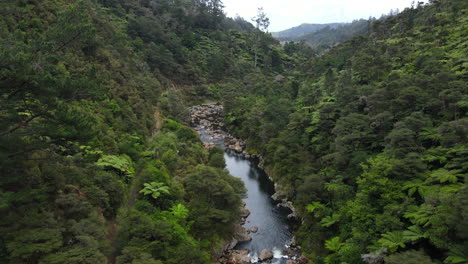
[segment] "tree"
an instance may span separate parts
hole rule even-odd
[[[194,220],[194,229],[200,236],[208,238],[216,233],[224,232],[226,236],[229,234],[230,224],[234,222],[238,217],[238,211],[241,204],[241,199],[245,192],[245,188],[242,181],[238,178],[229,175],[227,171],[222,169],[214,168],[203,165],[199,165],[193,173],[187,175],[185,186],[189,200],[188,208],[191,213],[192,220]]]
[[[144,187],[141,191],[140,189],[140,193],[142,193],[145,195],[150,195],[155,199],[156,199],[163,194],[170,194],[169,187],[164,185],[163,183],[156,182],[152,182],[150,183],[144,183]]]
[[[430,257],[425,254],[425,253],[421,251],[420,251],[411,250],[400,253],[393,254],[385,257],[384,258],[386,264],[397,264],[401,263],[412,264],[431,264],[433,263],[430,258]]]
[[[51,228],[37,228],[33,229],[22,230],[16,233],[14,240],[10,241],[6,245],[11,257],[14,259],[21,259],[28,263],[32,263],[44,254],[50,253],[56,250],[62,246],[62,235],[60,230]]]
[[[340,237],[334,237],[331,239],[326,241],[325,243],[325,247],[331,251],[338,251],[339,249],[343,247],[344,243],[342,243]]]
[[[256,25],[255,38],[254,50],[255,54],[254,67],[257,67],[258,54],[259,46],[260,41],[263,34],[262,32],[267,31],[268,28],[270,23],[269,19],[264,11],[262,7],[257,9],[257,16],[253,17],[252,20],[255,24]]]
[[[404,235],[404,231],[394,231],[392,232],[388,232],[384,234],[382,234],[382,238],[378,240],[378,243],[383,247],[390,249],[391,252],[395,252],[399,247],[404,248],[406,247],[405,242],[407,242],[407,240]]]

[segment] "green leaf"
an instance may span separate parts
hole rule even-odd
[[[156,182],[152,182],[150,183],[144,183],[144,188],[139,191],[139,192],[145,194],[143,195],[147,195],[151,194],[151,196],[155,199],[159,198],[162,194],[170,194],[169,187],[164,185],[163,183]]]
[[[426,238],[427,236],[422,230],[419,226],[415,225],[408,227],[408,230],[403,231],[404,240],[409,241],[416,241],[422,238]]]
[[[405,239],[404,232],[402,231],[394,231],[392,232],[388,232],[384,234],[382,234],[382,238],[378,240],[378,243],[383,247],[388,248],[391,252],[395,252],[399,247],[404,248],[406,247],[405,243],[407,240]]]
[[[442,168],[435,171],[431,172],[430,176],[433,178],[437,179],[440,183],[450,182],[451,183],[456,183],[458,180],[457,176],[456,171],[450,171],[443,168]]]
[[[450,250],[449,255],[445,260],[445,262],[452,264],[467,264],[468,262],[468,244],[466,241],[464,244],[460,245],[456,245],[452,246]]]
[[[323,218],[320,222],[322,227],[328,227],[334,224],[340,220],[341,215],[337,213],[335,213],[330,216],[327,216]]]
[[[133,167],[133,163],[130,157],[124,154],[120,155],[103,155],[96,163],[97,166],[111,167],[120,171],[128,176],[133,176],[135,172],[134,168]]]
[[[412,180],[414,181],[405,182],[403,186],[403,190],[407,190],[409,196],[412,196],[423,184],[424,183],[420,180]]]
[[[319,210],[325,207],[324,205],[319,202],[312,202],[312,203],[307,205],[306,208],[306,210],[310,213],[314,212],[315,210]]]
[[[345,244],[340,241],[340,237],[336,236],[338,237],[331,238],[333,239],[327,240],[325,242],[325,247],[331,251],[335,251],[335,252],[339,250],[339,249]]]
[[[407,212],[405,212],[403,216],[406,218],[410,219],[411,222],[418,225],[422,225],[424,227],[430,225],[432,216],[433,216],[434,212],[435,209],[431,206],[426,204],[424,204],[419,207],[420,206],[410,206]]]
[[[182,204],[178,203],[180,204],[174,205],[174,206],[170,208],[171,213],[177,218],[181,219],[185,219],[187,218],[189,214],[189,210]]]

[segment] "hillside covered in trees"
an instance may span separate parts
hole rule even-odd
[[[273,36],[280,41],[285,42],[291,41],[296,42],[303,41],[315,49],[321,52],[325,51],[332,47],[341,43],[355,36],[362,35],[368,33],[369,27],[375,20],[373,17],[368,20],[362,19],[356,20],[350,23],[341,23],[319,24],[306,24],[277,33],[272,33]]]
[[[372,22],[370,34],[356,37],[335,47],[323,56],[312,58],[280,82],[264,75],[244,79],[243,85],[227,87],[225,96],[221,97],[228,111],[226,120],[233,132],[247,140],[249,151],[264,156],[266,169],[281,186],[283,194],[289,197],[302,212],[303,221],[296,235],[315,263],[382,263],[468,263],[467,227],[468,123],[467,57],[468,51],[467,2],[445,0],[406,9],[398,15]],[[286,53],[292,47],[285,45]]]
[[[218,1],[105,1],[20,0],[1,2],[0,7],[0,216],[0,263],[179,263],[210,263],[211,251],[232,232],[230,223],[236,220],[244,189],[241,181],[227,174],[222,163],[212,161],[222,159],[222,153],[205,151],[195,131],[181,124],[187,117],[183,98],[207,89],[205,84],[224,78],[233,78],[253,68],[253,53],[247,48],[253,38],[252,25],[240,19],[235,20],[224,17]]]
[[[280,40],[297,40],[302,36],[316,32],[328,27],[333,28],[335,28],[345,24],[346,23],[338,23],[316,24],[310,24],[304,23],[304,24],[281,31],[277,32],[271,32],[272,36]]]
[[[0,239],[0,263],[91,263],[188,263],[213,263],[212,252],[231,236],[245,190],[241,181],[226,172],[220,149],[205,151],[195,131],[187,127],[187,106],[209,100],[221,101],[226,112],[225,122],[231,133],[246,140],[248,150],[263,157],[266,170],[279,185],[278,191],[293,201],[301,213],[302,220],[295,235],[311,263],[467,263],[468,176],[468,61],[467,2],[462,0],[433,0],[428,4],[406,9],[398,15],[370,22],[367,34],[350,39],[321,55],[304,43],[289,42],[282,46],[272,36],[257,29],[268,26],[259,14],[256,26],[240,18],[226,18],[220,0],[69,0],[13,0],[0,3]]]

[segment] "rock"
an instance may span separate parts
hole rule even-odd
[[[234,150],[239,153],[241,153],[243,149],[242,148],[240,145],[236,144],[233,149]]]
[[[288,260],[287,259],[286,264],[296,264],[296,261],[292,260]]]
[[[235,239],[232,239],[231,241],[227,246],[226,250],[230,250],[234,248],[238,243],[239,242]]]
[[[243,242],[252,240],[252,238],[247,231],[247,229],[246,229],[239,224],[235,224],[234,227],[234,231],[233,238],[239,241],[239,242]]]
[[[285,193],[278,191],[276,191],[271,197],[272,199],[276,201],[280,201],[287,198]],[[276,190],[276,185],[275,188]]]
[[[250,215],[250,211],[246,208],[245,207],[241,207],[240,210],[240,216],[241,218],[245,218],[249,216]]]
[[[231,256],[230,258],[232,262],[230,263],[250,263],[252,259],[248,256],[249,252],[248,250],[234,250],[231,252]]]
[[[258,231],[258,227],[256,226],[252,226],[250,229],[250,230],[252,233],[256,233]]]
[[[293,250],[292,250],[288,248],[284,249],[286,250],[283,250],[282,254],[284,255],[283,257],[291,258],[294,254]]]
[[[364,262],[368,264],[380,264],[384,262],[384,258],[387,254],[388,252],[387,248],[383,248],[369,253],[367,254],[362,254],[361,257]]]
[[[288,243],[288,246],[293,247],[293,248],[297,246],[296,242],[296,238],[297,237],[293,236]]]
[[[299,214],[298,212],[293,205],[291,201],[287,201],[286,199],[283,199],[281,203],[277,204],[278,207],[283,207],[288,208],[292,211],[291,212],[287,217],[289,219],[299,219]]]
[[[259,259],[259,260],[263,261],[266,260],[271,259],[273,258],[273,254],[270,250],[266,249],[264,249],[260,252]]]
[[[214,247],[211,252],[212,256],[216,259],[219,259],[226,256],[226,252],[233,249],[237,244],[239,242],[235,239],[230,239],[232,240],[226,240],[222,241],[221,240],[219,245]],[[224,263],[221,261],[220,259],[220,263]]]
[[[245,218],[241,218],[240,220],[240,224],[243,225],[246,223],[246,219]]]
[[[297,263],[301,264],[305,264],[309,263],[309,261],[305,256],[301,255],[297,260]]]
[[[208,150],[215,147],[216,145],[215,143],[211,142],[207,143],[204,143],[204,147],[207,151]]]

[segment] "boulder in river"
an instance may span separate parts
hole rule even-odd
[[[256,233],[258,231],[258,227],[256,226],[252,226],[250,229],[250,230],[252,233]]]
[[[233,250],[231,253],[231,257],[232,263],[249,263],[251,262],[251,258],[248,256],[249,252],[248,250]]]
[[[264,249],[260,252],[259,259],[259,260],[263,261],[266,260],[271,259],[273,258],[273,254],[270,250],[266,249]]]
[[[290,260],[290,259],[286,261],[286,264],[296,264],[296,261],[294,260]]]

